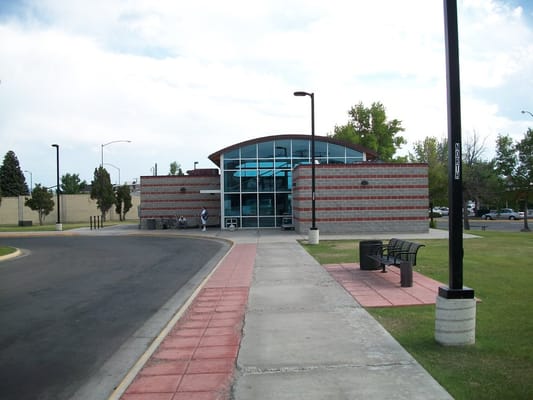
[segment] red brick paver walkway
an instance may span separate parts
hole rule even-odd
[[[241,338],[241,332],[251,281],[256,252],[256,244],[237,244],[231,250],[202,289],[184,316],[180,319],[125,392],[120,399],[125,400],[221,400],[229,398],[229,388],[232,379]]]
[[[381,270],[361,270],[358,263],[347,263],[345,264],[329,264],[324,266],[334,279],[344,287],[361,306],[366,307],[386,307],[431,304],[435,304],[439,286],[443,286],[443,284],[418,273],[413,271],[413,287],[401,287],[400,282],[400,272],[399,268],[393,267],[387,269],[388,273],[381,273]]]

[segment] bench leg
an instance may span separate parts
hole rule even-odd
[[[382,268],[381,273],[387,273],[386,266],[386,265],[382,263],[381,266],[382,264]]]
[[[400,264],[401,287],[412,287],[413,283],[413,273],[412,266],[411,262],[407,261],[402,261]]]

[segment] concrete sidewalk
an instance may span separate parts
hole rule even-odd
[[[292,243],[258,244],[254,275],[245,320],[243,337],[237,362],[237,373],[233,385],[233,399],[389,399],[451,399],[450,395],[298,244]]]
[[[236,244],[202,289],[184,317],[179,321],[125,391],[121,398],[127,400],[234,399],[238,400],[263,399],[448,399],[452,398],[354,299],[341,285],[298,244],[296,240],[305,238],[292,232],[252,231],[225,232],[214,230],[206,232],[194,232],[196,236],[214,237],[232,240]],[[411,238],[444,238],[440,231],[432,231],[428,234],[418,236],[406,235]],[[188,231],[174,234],[192,234]]]

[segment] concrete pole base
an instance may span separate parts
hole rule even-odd
[[[55,228],[56,231],[61,231],[63,230],[62,225],[61,223],[56,223]]]
[[[312,244],[314,245],[319,244],[319,230],[317,229],[311,229],[309,230],[308,239],[308,244]]]
[[[455,346],[470,345],[475,343],[476,307],[476,299],[448,299],[437,295],[436,305],[435,338],[438,343],[447,346]]]

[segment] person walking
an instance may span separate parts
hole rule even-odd
[[[204,206],[200,214],[201,223],[202,227],[202,231],[206,231],[207,222],[208,218],[208,212],[206,208]]]

